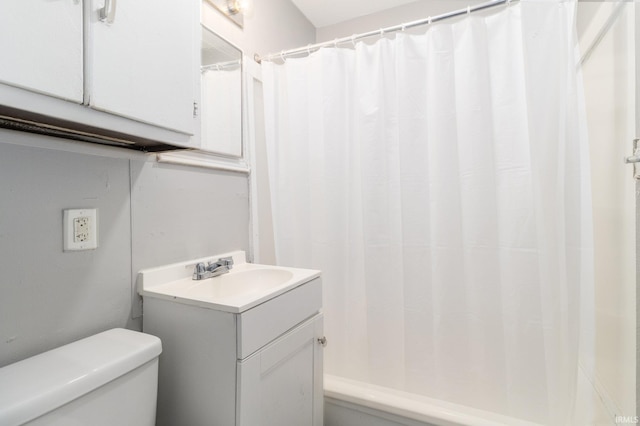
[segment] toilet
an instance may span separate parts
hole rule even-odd
[[[69,426],[78,425],[107,426],[120,425],[151,426],[155,424],[157,389],[158,358],[162,350],[160,339],[151,335],[124,329],[112,329],[0,368],[0,426],[26,425]]]

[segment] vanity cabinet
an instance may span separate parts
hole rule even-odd
[[[203,425],[270,426],[294,425],[299,426],[323,426],[323,343],[322,288],[321,279],[317,277],[247,310],[240,312],[227,312],[211,308],[200,302],[182,302],[180,297],[172,300],[163,295],[154,298],[151,292],[144,293],[143,331],[162,339],[163,349],[159,364],[158,408],[157,425]]]
[[[241,426],[313,425],[322,426],[323,422],[322,357],[322,347],[320,341],[323,331],[322,315],[318,314],[247,358],[238,361],[237,372],[237,414],[236,425]]]
[[[199,57],[200,35],[199,18],[200,2],[196,0],[137,0],[133,1],[101,0],[32,0],[5,0],[0,3],[0,42],[3,58],[0,62],[0,115],[101,135],[100,129],[126,135],[188,147],[196,143],[192,137],[199,123],[194,116],[195,103],[199,97]]]

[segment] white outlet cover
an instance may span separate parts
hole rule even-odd
[[[92,250],[97,248],[98,242],[97,209],[64,209],[63,228],[64,235],[63,242],[63,247],[64,251]]]

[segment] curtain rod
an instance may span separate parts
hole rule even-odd
[[[284,60],[285,57],[314,52],[324,47],[331,46],[337,47],[340,44],[350,43],[355,44],[355,41],[378,35],[382,36],[386,33],[390,33],[400,31],[423,25],[432,23],[486,9],[501,5],[510,3],[517,0],[492,0],[484,3],[430,17],[402,24],[354,35],[348,37],[338,38],[332,41],[323,42],[315,44],[310,44],[305,47],[297,48],[283,51],[279,53],[273,53],[263,56],[256,54],[254,56],[254,60],[259,63],[263,61],[271,61],[275,59],[280,59]]]
[[[232,68],[237,66],[241,66],[241,60],[239,59],[237,60],[233,60],[222,62],[211,64],[201,66],[201,71],[212,70],[216,70],[218,71],[223,70],[228,68]]]

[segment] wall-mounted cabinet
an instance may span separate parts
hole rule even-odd
[[[26,2],[22,0],[0,1],[0,44],[3,55],[0,70],[0,115],[111,136],[115,139],[154,142],[184,146],[196,146],[200,143],[193,137],[199,124],[194,115],[195,102],[199,99],[200,31],[199,18],[200,2],[196,0],[143,0],[129,1],[105,0],[36,0]]]
[[[197,75],[194,66],[194,7],[200,4],[193,1],[169,0],[118,1],[113,23],[99,21],[98,16],[102,8],[99,1],[92,1],[88,39],[89,43],[87,67],[89,99],[89,105],[94,108],[185,133],[194,133],[194,91]],[[111,8],[115,7],[115,0],[111,0]]]
[[[83,10],[81,2],[67,1],[39,1],[5,0],[0,3],[0,44],[3,58],[0,62],[0,82],[79,103],[83,101]]]

